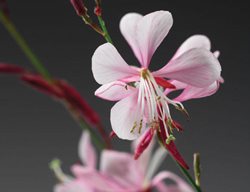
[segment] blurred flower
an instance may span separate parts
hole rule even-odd
[[[95,150],[91,143],[89,134],[88,132],[84,132],[80,141],[79,148],[79,156],[84,165],[72,165],[72,171],[75,176],[75,178],[65,175],[58,166],[52,167],[57,177],[61,182],[60,184],[56,185],[54,191],[57,192],[130,192],[147,192],[152,191],[154,187],[160,192],[193,192],[193,190],[180,178],[171,172],[163,171],[154,176],[161,163],[164,159],[166,155],[166,151],[160,148],[152,155],[153,141],[139,160],[135,161],[132,155],[128,153],[109,150],[104,150],[101,155],[100,164],[100,170],[97,170],[97,159]],[[162,181],[165,179],[171,180],[174,184],[166,184]],[[136,143],[132,144],[136,146]]]

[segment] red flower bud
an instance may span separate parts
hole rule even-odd
[[[82,16],[86,14],[86,10],[87,10],[85,6],[84,5],[83,1],[81,0],[70,0],[70,1],[74,8],[77,14],[77,15]]]
[[[4,73],[15,74],[20,74],[25,72],[25,70],[21,67],[14,65],[2,63],[0,63],[0,73]]]
[[[56,98],[62,98],[64,97],[64,93],[58,88],[56,84],[48,82],[48,81],[44,79],[41,75],[35,74],[26,73],[21,76],[21,80],[35,89],[39,91],[49,95],[50,96],[52,96]]]
[[[160,130],[158,132],[158,137],[164,146],[174,158],[183,168],[188,169],[189,169],[189,167],[177,149],[173,141],[171,139],[168,144],[166,143],[167,137],[163,122],[161,120],[160,122]]]
[[[144,134],[138,145],[137,145],[135,150],[134,159],[137,160],[149,145],[153,138],[154,134],[154,130],[152,129],[148,129]]]
[[[65,99],[71,104],[73,108],[77,109],[85,118],[88,121],[94,125],[97,126],[100,124],[100,119],[98,115],[89,105],[81,96],[79,92],[73,87],[66,82],[61,80],[57,81],[58,88],[59,86],[62,91],[63,91]]]

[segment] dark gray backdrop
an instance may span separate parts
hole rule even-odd
[[[250,78],[248,74],[250,63],[249,55],[250,45],[250,7],[243,1],[211,1],[155,0],[151,1],[135,0],[104,1],[104,17],[116,46],[125,59],[130,63],[136,63],[135,58],[120,33],[118,27],[120,18],[127,12],[138,12],[144,14],[157,10],[164,9],[172,12],[174,19],[174,26],[153,59],[153,68],[158,68],[166,62],[185,39],[193,34],[205,34],[211,38],[214,50],[219,49],[221,53],[220,61],[223,68],[223,75],[225,83],[216,95],[207,98],[184,103],[191,115],[193,121],[187,122],[181,117],[181,121],[185,126],[185,131],[183,135],[178,136],[177,145],[190,164],[192,163],[192,153],[198,151],[202,154],[202,185],[207,192],[224,192],[249,191],[248,182],[250,177],[249,168],[250,157],[249,152],[250,141],[249,137],[249,82]],[[19,83],[16,78],[4,75],[0,75],[0,191],[7,192],[19,191],[24,192],[34,191],[39,192],[51,191],[55,180],[48,167],[48,162],[54,157],[58,157],[63,160],[65,171],[69,171],[68,167],[78,160],[77,151],[78,141],[81,131],[62,106],[49,98]],[[110,131],[109,111],[113,103],[101,100],[92,95],[98,86],[93,79],[91,71],[91,56],[96,47],[105,41],[91,30],[77,17],[68,1],[57,0],[49,1],[9,0],[11,16],[21,32],[54,76],[65,78],[76,86],[87,100],[101,115],[106,128]],[[31,68],[29,63],[1,25],[0,27],[0,61],[8,62]],[[115,146],[120,149],[129,149],[129,142],[115,142]],[[178,172],[171,160],[167,159],[165,163],[165,168]],[[86,1],[92,12],[93,1]]]

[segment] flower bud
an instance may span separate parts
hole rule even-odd
[[[46,94],[55,98],[59,98],[60,99],[64,97],[64,93],[54,84],[49,82],[40,75],[36,74],[26,73],[21,76],[21,80],[35,89]]]
[[[82,16],[85,15],[87,10],[85,6],[84,5],[83,1],[81,0],[70,0],[70,1],[76,12],[78,16]]]
[[[73,87],[66,82],[62,80],[58,80],[56,84],[63,92],[64,96],[67,101],[72,107],[80,112],[88,122],[96,126],[97,126],[100,124],[100,120],[99,116],[89,105],[81,96],[79,92]]]
[[[14,65],[4,63],[0,63],[0,73],[16,74],[20,74],[25,72],[25,70],[21,67]]]
[[[137,160],[149,145],[153,138],[154,134],[154,130],[152,129],[148,129],[148,130],[143,136],[141,140],[137,146],[135,150],[134,159]]]

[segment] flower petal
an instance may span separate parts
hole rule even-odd
[[[78,150],[79,156],[80,158],[85,165],[91,168],[95,169],[96,165],[96,153],[94,148],[91,142],[91,140],[90,135],[88,131],[84,131],[80,140],[79,145],[79,152]]]
[[[216,81],[220,76],[221,71],[221,67],[219,62],[215,56],[209,51],[205,49],[191,49],[183,54],[177,58],[171,61],[161,69],[153,73],[154,75],[180,81],[187,84],[198,87],[205,87],[210,85]]]
[[[157,187],[159,184],[162,185],[162,181],[165,179],[169,179],[175,182],[176,183],[176,187],[178,192],[194,192],[192,188],[178,176],[173,173],[167,171],[163,171],[163,172],[158,173],[154,178],[151,185]]]
[[[131,186],[126,185],[128,184],[124,185],[121,182],[120,184],[115,176],[113,179],[113,177],[107,174],[103,173],[97,171],[92,169],[93,170],[77,165],[73,165],[71,171],[72,169],[72,171],[76,177],[78,179],[88,184],[88,186],[89,186],[94,189],[95,192],[108,192],[112,191],[123,192],[127,192],[126,189]]]
[[[215,93],[216,93],[219,88],[220,83],[217,81],[215,82],[209,86],[208,87],[200,88],[195,87],[191,86],[187,86],[183,91],[178,97],[173,100],[181,102],[184,101],[188,101],[186,100],[201,98],[213,95]]]
[[[143,67],[148,67],[151,59],[155,51],[168,33],[173,23],[173,21],[171,13],[167,11],[156,11],[142,17],[141,15],[134,13],[130,13],[126,15],[121,19],[120,24],[120,28],[121,32],[125,38],[132,48],[135,55]]]
[[[172,59],[174,59],[178,57],[187,51],[194,48],[205,48],[203,49],[210,50],[211,48],[211,43],[209,39],[209,38],[204,35],[193,35],[183,42]]]
[[[101,157],[101,161],[100,168],[101,172],[113,178],[123,185],[127,187],[131,187],[135,188],[136,187],[141,186],[144,178],[142,177],[144,176],[141,172],[141,171],[137,165],[137,161],[134,160],[132,155],[128,153],[112,151],[110,150],[104,150],[102,153]]]
[[[138,115],[138,111],[140,111],[139,107],[140,107],[137,103],[138,94],[138,90],[133,93],[127,97],[121,100],[114,105],[111,110],[111,123],[113,131],[114,131],[119,138],[129,140],[133,140],[139,137],[144,131],[145,126],[146,125],[142,124],[142,130],[140,134],[135,128],[135,131],[131,132],[131,130],[134,126],[136,122],[140,123],[141,118],[139,114]]]
[[[113,45],[109,43],[105,43],[97,48],[93,56],[92,57],[92,70],[95,80],[100,84],[110,83],[110,82],[123,79],[123,78],[127,78],[134,75],[138,75],[138,73],[135,69],[131,67],[125,62],[116,49]]]
[[[82,191],[87,192],[94,192],[94,189],[93,189],[87,185],[87,183],[81,180],[79,181],[80,180],[75,180],[75,181],[59,184],[55,186],[54,191],[55,192],[84,192]]]
[[[120,81],[116,81],[114,82],[113,82],[106,84],[103,85],[95,91],[95,95],[103,99],[113,101],[117,101],[122,99],[128,96],[134,92],[135,90],[135,88],[126,84],[126,83]]]

